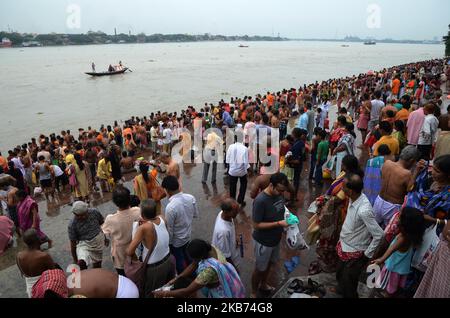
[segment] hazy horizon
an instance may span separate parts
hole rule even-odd
[[[156,0],[152,1],[138,0],[63,0],[55,2],[54,0],[1,0],[0,5],[0,30],[6,31],[11,30],[23,33],[86,33],[90,31],[100,31],[114,35],[114,27],[120,33],[171,34],[218,34],[230,36],[239,35],[279,36],[294,39],[308,39],[312,38],[329,39],[340,39],[346,36],[356,36],[363,39],[368,38],[406,40],[441,40],[448,30],[450,6],[450,1],[442,0],[421,1],[411,6],[411,1],[399,0],[394,2],[386,0],[318,0],[311,2],[292,0],[226,0],[188,0]]]

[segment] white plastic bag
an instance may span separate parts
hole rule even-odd
[[[437,226],[436,225],[426,229],[423,237],[423,241],[421,245],[415,252],[412,261],[412,267],[413,267],[423,272],[425,272],[427,269],[433,253],[439,243],[440,239],[436,233]]]
[[[42,194],[43,191],[41,187],[38,187],[34,188],[34,196],[36,196],[40,194]]]
[[[300,250],[309,249],[309,247],[305,241],[302,234],[301,233],[299,228],[299,224],[291,224],[286,230],[286,243],[289,248],[293,250]],[[286,222],[291,213],[285,206],[285,218]]]
[[[310,205],[307,211],[310,213],[316,214],[318,209],[317,203],[315,199]]]

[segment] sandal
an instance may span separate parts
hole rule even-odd
[[[309,278],[308,280],[308,284],[307,286],[311,293],[312,294],[317,294],[321,296],[322,298],[326,295],[326,291],[323,285],[321,285],[317,282]]]
[[[288,294],[299,293],[303,293],[304,288],[303,281],[302,281],[298,279],[294,279],[288,286],[287,290]]]
[[[317,261],[310,264],[308,272],[310,276],[313,276],[318,274],[322,272],[322,270],[318,262]]]

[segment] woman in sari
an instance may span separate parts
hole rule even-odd
[[[341,229],[345,218],[348,205],[348,201],[343,190],[344,181],[346,174],[357,174],[362,177],[364,173],[360,170],[358,159],[354,156],[347,155],[342,161],[342,171],[330,187],[324,196],[319,197],[316,201],[318,208],[319,239],[316,248],[318,260],[310,264],[309,275],[314,275],[323,271],[328,273],[335,272],[338,258],[336,250],[336,246],[338,242]]]
[[[440,223],[440,228],[437,229],[440,233],[444,224],[444,220],[450,220],[450,155],[444,155],[434,160],[431,174],[432,182],[430,186],[428,171],[426,170],[417,177],[415,190],[407,195],[406,205],[415,207],[423,211],[429,224],[433,224]]]
[[[428,169],[424,169],[419,175],[416,180],[415,188],[407,195],[404,206],[414,207],[424,212],[425,219],[429,225],[437,224],[437,235],[441,234],[446,221],[450,220],[450,155],[444,155],[434,160],[431,176],[432,176],[432,181],[430,186],[429,174]],[[399,220],[400,212],[396,212],[385,230],[385,242],[378,249],[376,255],[383,252],[387,244],[390,244],[399,232]],[[408,280],[408,293],[414,293],[422,279],[424,273],[414,269]]]
[[[157,170],[155,167],[149,174],[149,163],[143,160],[139,165],[140,174],[135,177],[133,181],[134,192],[141,202],[147,199],[156,199],[152,197],[152,191],[156,188],[157,184],[156,178],[157,176]],[[157,210],[158,216],[161,212],[161,204],[160,200],[157,204]]]
[[[17,199],[19,203],[17,205],[17,209],[19,221],[19,229],[22,236],[24,232],[31,228],[35,229],[40,240],[42,244],[48,242],[48,248],[52,248],[52,240],[49,239],[47,235],[40,230],[40,218],[38,212],[38,206],[35,200],[33,200],[24,190],[19,190],[16,194]]]
[[[344,127],[342,136],[338,142],[337,147],[332,151],[333,156],[336,156],[336,175],[340,175],[342,168],[342,162],[344,157],[348,155],[354,156],[354,146],[356,135],[354,131],[354,125],[351,123],[346,123],[345,127]]]
[[[84,201],[89,203],[90,186],[89,185],[92,179],[89,168],[88,167],[88,163],[83,160],[80,154],[76,153],[74,156],[74,161],[72,162],[73,170],[68,170],[73,172],[71,173],[75,173],[76,178],[77,182],[77,186],[75,188],[75,196],[77,200]]]
[[[200,289],[206,298],[245,298],[245,289],[239,276],[235,268],[229,263],[226,260],[222,253],[216,248],[205,241],[196,239],[189,243],[187,247],[187,252],[194,261],[191,265],[186,268],[181,274],[169,283],[169,285],[181,277],[189,277],[196,272],[196,278],[188,287],[176,290],[168,291],[155,291],[154,296],[160,298],[166,297],[185,298],[198,291]]]
[[[450,222],[447,222],[438,245],[433,253],[433,256],[425,274],[413,298],[450,298]]]

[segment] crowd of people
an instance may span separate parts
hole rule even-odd
[[[298,194],[302,176],[318,189],[330,185],[311,205],[314,209],[306,235],[311,243],[316,245],[317,260],[310,265],[310,275],[322,272],[335,273],[338,284],[337,292],[345,297],[358,297],[358,283],[369,265],[377,265],[382,269],[377,281],[384,296],[431,297],[450,297],[450,227],[448,223],[450,204],[450,107],[441,115],[441,107],[444,97],[440,87],[450,79],[448,60],[439,59],[398,66],[380,71],[316,83],[275,93],[222,100],[216,105],[206,104],[199,110],[191,106],[180,112],[158,112],[142,117],[133,117],[124,123],[85,129],[80,128],[76,137],[68,130],[34,139],[9,151],[6,157],[0,156],[0,195],[2,215],[0,219],[0,253],[10,247],[16,238],[22,239],[27,248],[17,254],[17,265],[25,278],[29,297],[98,297],[115,298],[138,297],[195,297],[199,290],[207,297],[245,298],[247,291],[253,298],[276,289],[269,284],[272,267],[279,259],[283,231],[290,225],[285,218],[285,207],[298,207]],[[230,196],[221,203],[221,210],[217,217],[211,242],[192,238],[192,224],[199,215],[196,197],[184,192],[179,162],[173,158],[178,150],[183,159],[197,156],[189,132],[200,126],[204,148],[202,183],[207,183],[211,165],[211,183],[217,183],[217,165],[224,159]],[[49,204],[60,204],[61,196],[70,192],[73,217],[67,227],[73,261],[80,269],[81,286],[67,286],[65,273],[41,247],[44,242],[51,248],[53,242],[40,228],[40,219],[36,198],[43,194]],[[244,208],[249,174],[256,176],[251,188],[254,251],[255,265],[250,286],[244,286],[240,277],[239,246],[234,220]],[[112,200],[119,210],[105,217],[95,208],[90,206],[93,194],[112,192]],[[115,272],[102,269],[103,249],[110,245]],[[225,138],[220,133],[235,128],[234,142],[224,148]],[[124,187],[124,174],[137,173],[133,180],[133,192]],[[137,278],[132,265],[140,261],[145,265],[144,274]],[[331,121],[334,102],[338,110],[336,123]],[[356,157],[358,146],[363,158],[369,156],[368,164]],[[293,117],[295,127],[288,133]]]

